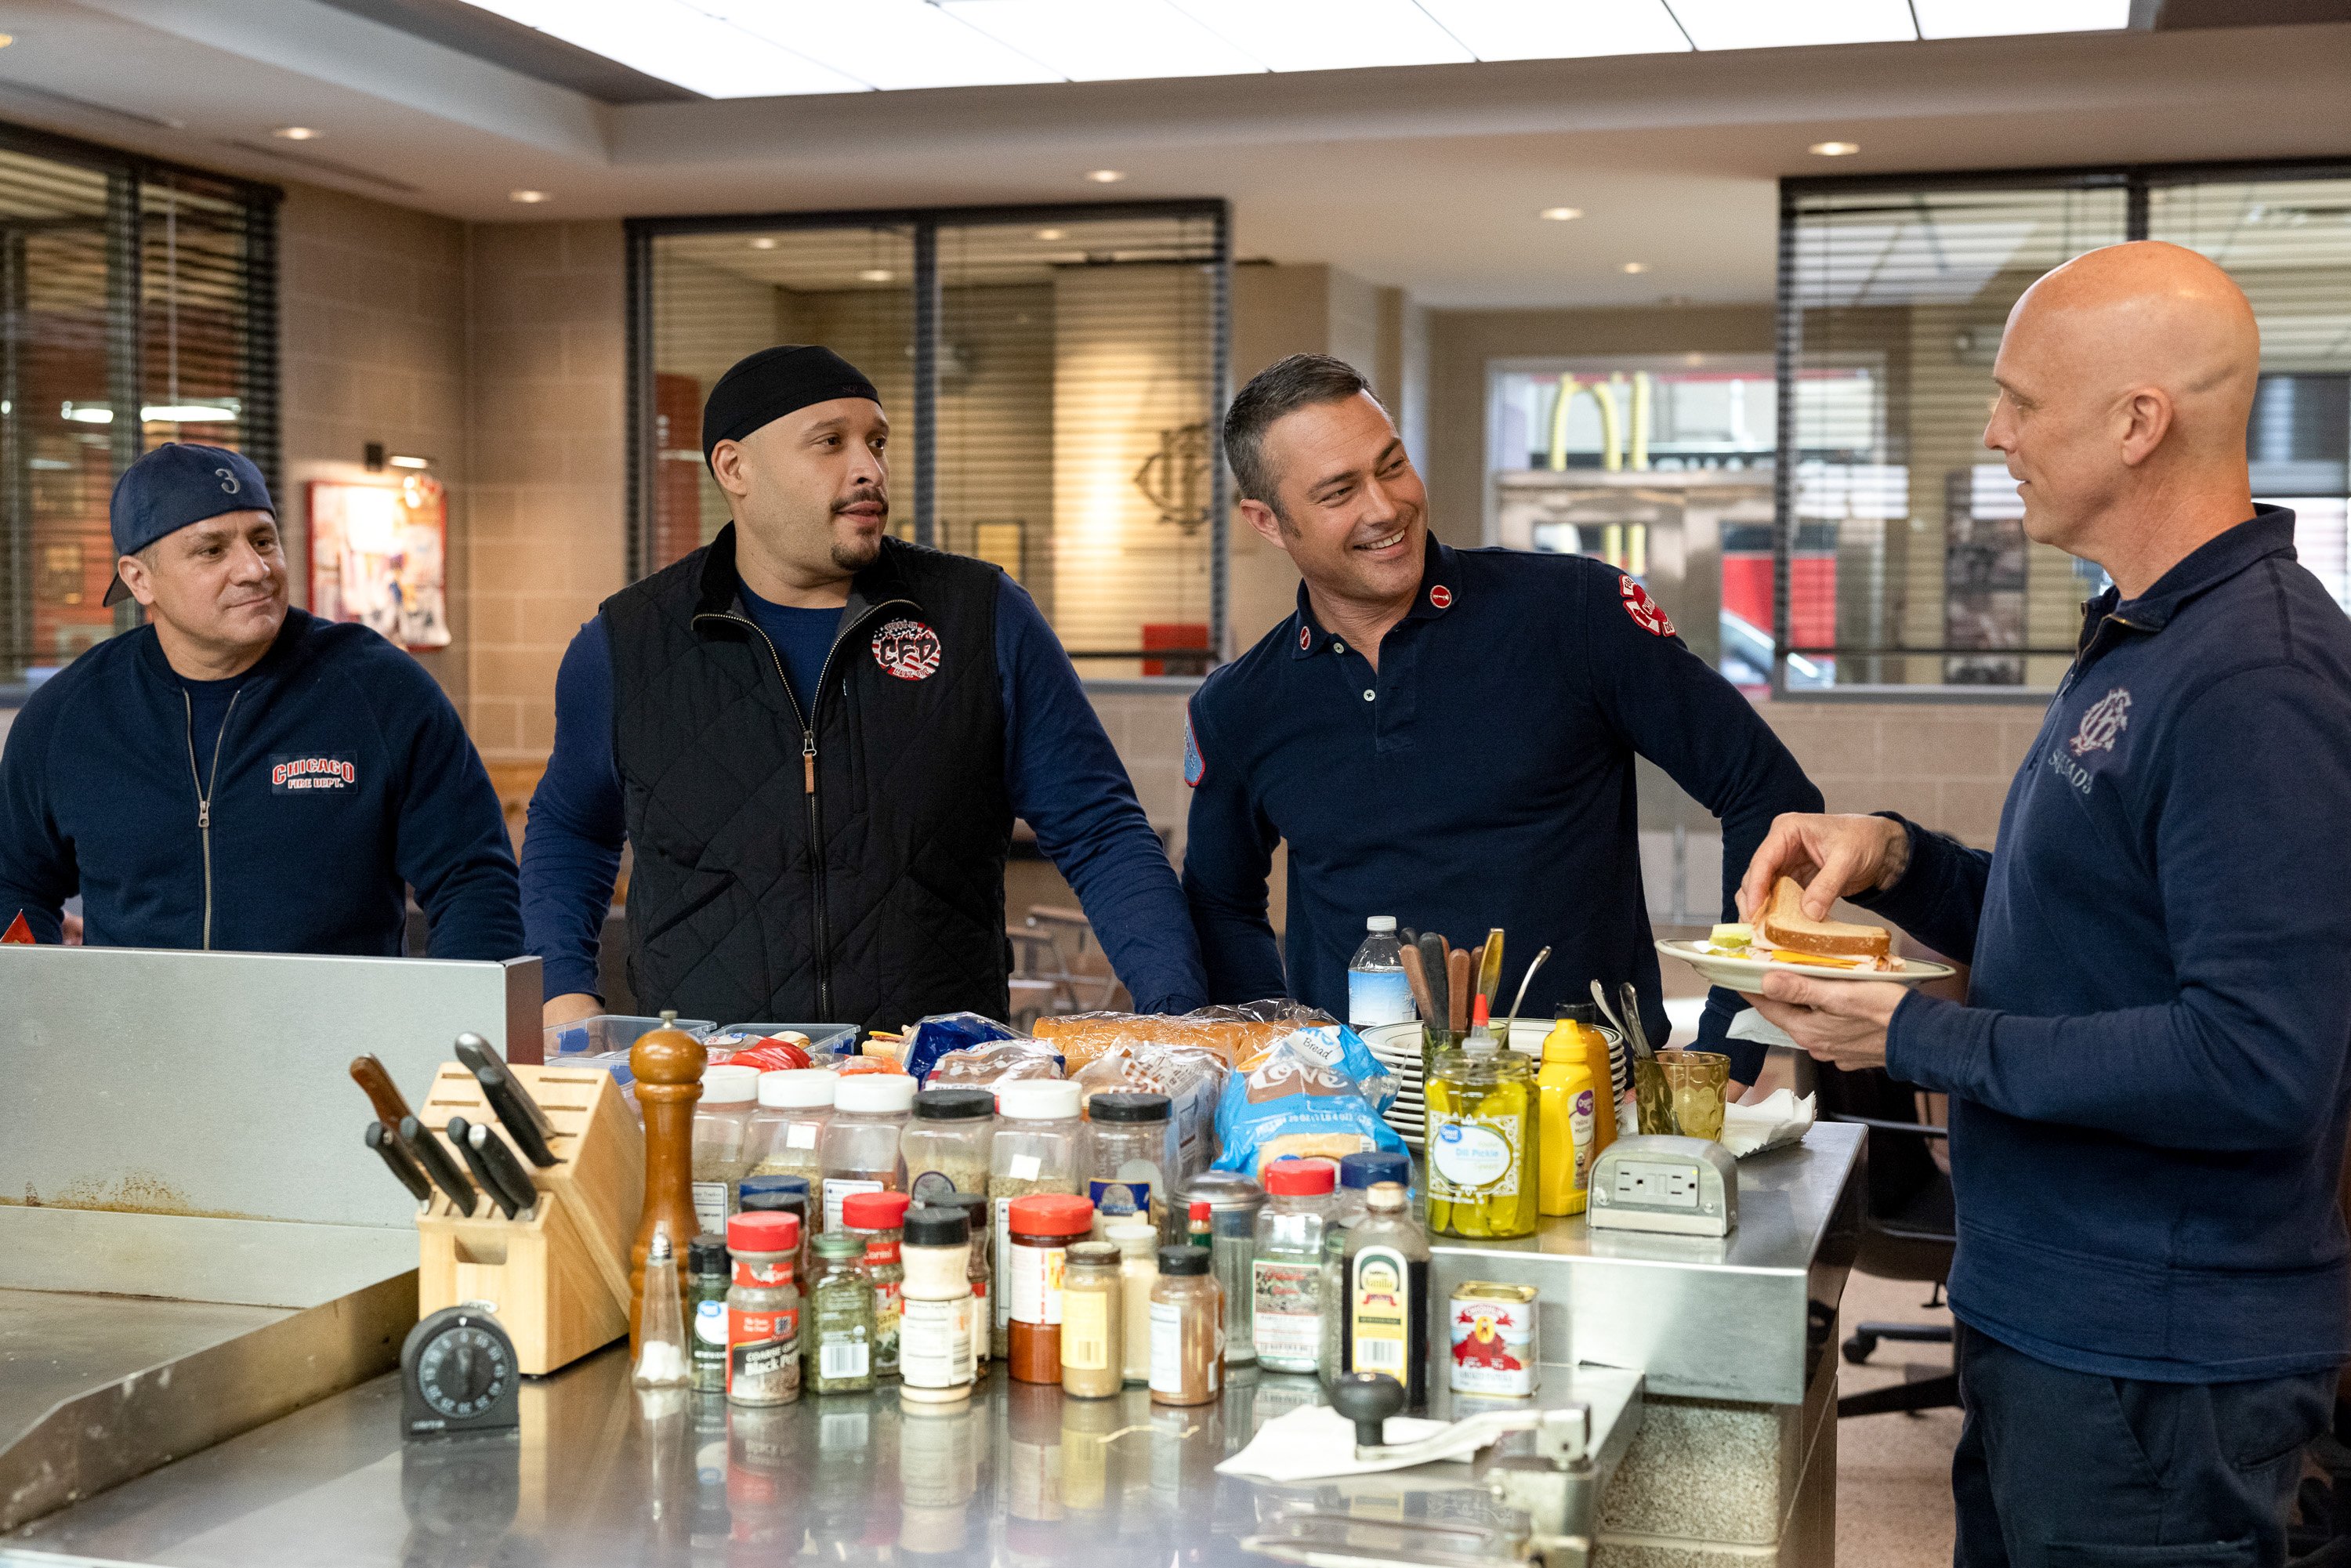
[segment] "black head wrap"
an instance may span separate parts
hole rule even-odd
[[[741,439],[771,422],[801,408],[836,399],[854,397],[880,402],[879,393],[864,375],[834,351],[822,346],[781,345],[759,350],[737,362],[716,382],[706,400],[702,424],[702,446],[706,463],[718,442]]]

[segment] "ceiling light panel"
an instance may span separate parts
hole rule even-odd
[[[1275,71],[1324,70],[1469,61],[1475,57],[1414,0],[1173,0],[1176,6],[1236,47],[1245,48]]]
[[[1420,7],[1480,60],[1532,59],[1687,51],[1691,47],[1663,0],[1419,0]]]
[[[2125,29],[2129,26],[2131,0],[1913,0],[1919,35],[1928,39]]]
[[[858,0],[847,5],[817,0],[689,0],[702,9],[761,40],[882,89],[1008,85],[1065,79],[1062,72],[1040,63],[927,0]]]
[[[1695,46],[1702,51],[1915,40],[1917,35],[1907,0],[1668,0],[1672,12]]]
[[[648,75],[713,99],[859,91],[869,85],[748,33],[681,0],[468,0],[468,3]]]
[[[1164,0],[941,0],[941,9],[1002,44],[1073,80],[1105,80],[1260,73],[1268,68],[1258,57],[1213,32]]]

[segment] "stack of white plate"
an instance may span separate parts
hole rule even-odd
[[[1416,1021],[1369,1027],[1359,1031],[1368,1049],[1399,1081],[1399,1092],[1384,1119],[1409,1147],[1417,1150],[1425,1146],[1426,1112],[1423,1073],[1424,1036],[1421,1023]],[[1540,1062],[1543,1039],[1552,1028],[1552,1019],[1520,1019],[1510,1027],[1509,1047]],[[1617,1050],[1615,1030],[1603,1028],[1614,1050]]]

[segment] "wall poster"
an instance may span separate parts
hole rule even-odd
[[[442,648],[452,642],[446,612],[446,497],[444,486],[426,475],[410,475],[398,485],[313,481],[308,485],[311,612],[326,619],[362,622],[410,651]]]

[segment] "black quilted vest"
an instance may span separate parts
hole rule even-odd
[[[1004,872],[1013,818],[1004,778],[1004,718],[994,643],[999,570],[986,563],[885,539],[878,560],[857,577],[816,697],[812,726],[803,722],[771,643],[740,610],[732,524],[711,543],[601,605],[614,673],[614,747],[633,862],[627,901],[631,981],[642,1010],[726,1021],[835,1022],[896,1030],[931,1013],[965,1009],[1008,1017]]]

